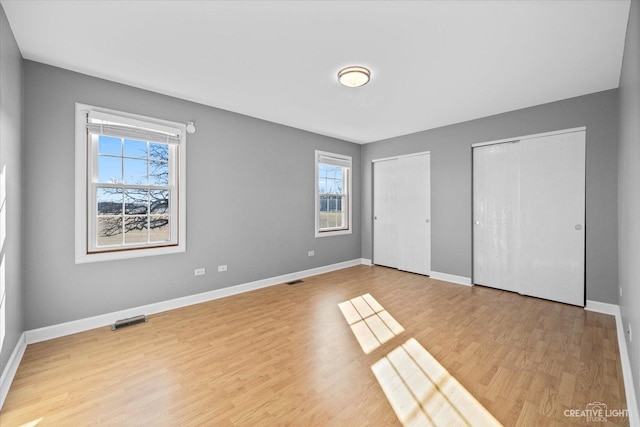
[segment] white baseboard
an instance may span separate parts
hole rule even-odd
[[[372,260],[370,259],[361,258],[361,264],[364,265],[369,266],[373,266]]]
[[[629,423],[630,427],[640,427],[640,411],[638,407],[629,356],[626,340],[626,333],[624,328],[619,305],[587,300],[585,310],[607,314],[615,316],[616,322],[618,343],[626,395]]]
[[[620,309],[618,305],[614,304],[598,302],[598,301],[587,300],[585,310],[616,316],[620,314]]]
[[[288,274],[206,292],[142,306],[127,309],[105,314],[26,331],[25,335],[27,344],[31,344],[113,324],[117,320],[142,314],[149,315],[200,303],[246,292],[332,271],[363,264],[362,258],[325,266]]]
[[[449,282],[462,285],[471,286],[471,278],[460,276],[432,271],[430,277],[435,279]]]
[[[1,409],[8,394],[9,390],[27,346],[25,335],[23,332],[19,338],[13,351],[0,377],[0,409]]]

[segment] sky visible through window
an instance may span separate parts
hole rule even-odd
[[[99,138],[98,183],[149,185],[155,185],[164,186],[168,185],[168,145],[143,141],[124,139],[101,135]]]
[[[342,194],[343,190],[343,167],[320,163],[318,165],[318,175],[319,194]]]

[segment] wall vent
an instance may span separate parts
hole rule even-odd
[[[116,321],[115,323],[111,325],[111,329],[112,331],[137,324],[147,322],[147,318],[146,315],[139,315],[133,317]]]

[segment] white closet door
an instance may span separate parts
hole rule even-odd
[[[403,270],[420,274],[429,275],[431,271],[431,234],[430,211],[430,154],[422,154],[414,156],[402,157],[397,160],[398,172],[397,194],[398,216],[399,255],[397,268]]]
[[[392,160],[378,161],[373,164],[374,172],[373,186],[374,202],[374,236],[373,234],[374,245],[373,262],[376,264],[390,267],[397,268],[398,264],[398,248],[399,244],[397,224],[397,194],[396,194],[398,171],[398,162],[396,158]]]
[[[520,158],[517,141],[512,143],[503,143],[473,148],[473,221],[473,269],[474,283],[520,293],[518,281],[518,259],[520,248],[520,223],[519,219],[520,203]]]
[[[521,143],[522,170],[521,175],[521,225],[522,241],[520,279],[521,293],[584,307],[585,195],[585,132],[581,131],[526,140]]]
[[[474,283],[517,292],[523,294],[581,306],[584,306],[585,194],[585,131],[580,131],[523,139],[517,143],[504,143],[473,148],[474,170],[474,214],[473,237]]]

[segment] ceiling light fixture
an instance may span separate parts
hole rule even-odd
[[[359,87],[364,85],[369,82],[371,73],[367,68],[359,66],[351,66],[343,69],[338,72],[338,79],[342,85],[349,87]]]

